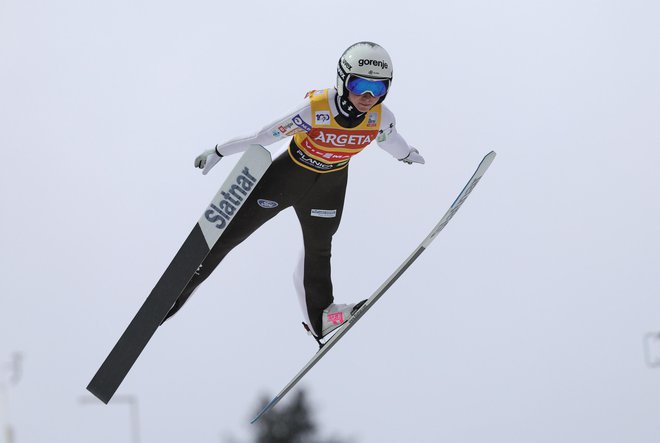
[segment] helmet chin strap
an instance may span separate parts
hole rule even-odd
[[[344,95],[340,96],[338,93],[335,97],[336,104],[339,111],[343,116],[349,119],[357,119],[363,117],[365,113],[358,110],[355,105],[351,103],[348,97],[348,93],[346,89],[344,89]]]

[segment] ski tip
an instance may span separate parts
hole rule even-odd
[[[487,169],[493,161],[497,155],[495,151],[490,151],[489,153],[485,155],[478,167],[477,170],[482,169],[485,173],[485,169]]]
[[[259,155],[264,157],[265,158],[270,162],[272,162],[272,156],[269,150],[262,145],[258,144],[252,144],[249,148],[256,152],[259,152]]]
[[[253,424],[257,421],[276,404],[279,402],[280,398],[279,396],[276,396],[273,400],[263,407],[259,413],[251,420],[251,424]]]

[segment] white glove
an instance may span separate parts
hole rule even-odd
[[[194,166],[199,169],[203,169],[203,175],[205,175],[220,161],[223,156],[219,154],[215,148],[205,151],[195,158]]]
[[[421,164],[425,164],[425,162],[424,158],[420,155],[418,150],[415,148],[411,148],[410,152],[409,153],[405,158],[399,160],[407,164],[417,163]]]

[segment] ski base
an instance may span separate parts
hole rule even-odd
[[[156,285],[88,385],[86,389],[104,403],[108,403],[190,280],[213,246],[217,242],[232,218],[218,216],[216,203],[222,200],[223,194],[237,186],[237,182],[243,183],[244,197],[243,202],[271,164],[270,153],[260,145],[252,145],[240,159],[206,210],[193,229]]]
[[[399,267],[364,303],[353,316],[336,331],[334,335],[325,342],[309,361],[289,383],[266,405],[260,411],[251,421],[252,425],[257,421],[280,401],[311,369],[359,320],[398,279],[423,252],[427,249],[429,245],[453,217],[485,173],[496,156],[496,152],[492,151],[485,156],[472,176],[446,213],[416,249]]]

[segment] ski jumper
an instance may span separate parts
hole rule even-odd
[[[301,225],[303,237],[303,248],[298,265],[294,273],[294,285],[299,296],[305,319],[317,336],[320,336],[322,311],[333,302],[330,259],[332,238],[338,228],[342,216],[350,159],[374,141],[398,160],[407,157],[412,149],[396,131],[394,115],[383,105],[378,104],[355,120],[343,115],[334,88],[308,92],[305,102],[291,113],[267,126],[254,135],[235,139],[215,148],[223,156],[245,151],[250,144],[269,145],[292,135],[288,150],[275,159],[186,287],[166,318],[177,312],[195,290],[212,272],[229,252],[267,221],[288,207],[293,207]]]

